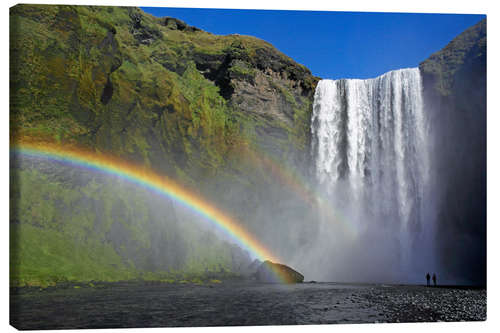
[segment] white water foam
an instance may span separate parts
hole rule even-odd
[[[392,71],[373,79],[361,80],[355,79],[321,80],[316,88],[311,125],[312,137],[312,157],[314,161],[314,175],[319,187],[333,209],[348,219],[347,223],[360,234],[355,241],[365,243],[358,245],[368,249],[366,242],[380,242],[372,245],[373,249],[367,256],[376,256],[377,251],[391,242],[397,244],[379,253],[387,258],[376,258],[382,261],[386,260],[384,267],[398,266],[393,269],[398,272],[397,279],[420,281],[424,269],[433,266],[433,223],[432,204],[425,201],[430,190],[429,177],[429,146],[426,133],[427,128],[422,95],[422,86],[419,68],[412,68]],[[328,229],[330,221],[325,221],[324,229]],[[356,244],[350,244],[347,248],[354,248]],[[341,237],[332,232],[332,237]]]

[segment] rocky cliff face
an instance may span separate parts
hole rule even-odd
[[[150,164],[164,172],[176,175],[181,167],[187,174],[195,174],[199,171],[209,172],[219,165],[236,141],[258,146],[262,141],[255,139],[269,136],[294,142],[293,151],[301,153],[307,145],[309,128],[307,123],[316,81],[309,71],[286,56],[264,41],[248,36],[217,36],[190,26],[177,19],[153,17],[136,8],[114,7],[56,6],[19,5],[11,9],[12,126],[14,138],[33,137],[83,144]],[[205,167],[199,164],[198,154],[214,156]],[[277,146],[273,152],[282,155],[287,149]],[[51,126],[57,121],[59,126]]]
[[[431,119],[429,132],[433,134],[433,167],[436,172],[436,178],[432,180],[438,184],[441,191],[436,198],[427,198],[436,201],[439,211],[437,230],[439,260],[441,267],[455,275],[467,277],[464,282],[480,284],[486,284],[486,102],[486,20],[483,20],[458,36],[442,50],[436,53],[420,64],[423,81],[425,108]]]
[[[310,139],[309,124],[316,79],[305,66],[298,64],[266,42],[253,37],[236,35],[218,36],[191,26],[175,18],[156,18],[136,8],[118,7],[18,5],[10,9],[10,41],[11,77],[10,114],[11,142],[48,142],[86,147],[99,152],[105,152],[145,165],[180,182],[246,223],[245,227],[269,243],[278,235],[261,232],[262,217],[256,211],[256,207],[267,206],[270,210],[265,223],[278,218],[285,223],[287,214],[294,215],[301,210],[301,203],[290,205],[288,200],[295,200],[294,194],[276,201],[275,193],[285,193],[269,169],[268,160],[300,174],[306,173],[305,163]],[[200,241],[200,234],[175,227],[183,224],[169,203],[158,209],[158,205],[112,194],[116,185],[86,176],[82,178],[69,170],[47,166],[40,170],[40,163],[21,163],[13,158],[11,195],[14,209],[20,212],[12,216],[13,258],[22,258],[26,264],[17,275],[17,282],[38,283],[60,279],[122,278],[135,269],[144,272],[174,270],[233,270],[243,264],[232,259],[246,256],[222,243],[209,248],[213,241]],[[33,252],[23,252],[29,243],[43,245],[40,237],[53,238],[56,245],[47,255],[62,248],[79,250],[65,251],[64,264],[54,270],[59,276],[46,276],[42,264],[49,259],[33,245]],[[86,275],[70,264],[78,261],[72,254],[97,262],[104,273],[98,276]],[[69,223],[68,214],[75,205],[82,207],[79,215],[86,227]],[[42,189],[30,197],[23,197],[20,191],[35,186]],[[133,207],[144,213],[141,218],[132,214],[127,207]],[[97,213],[98,206],[112,213],[104,217]],[[171,263],[167,257],[176,252],[178,262]],[[103,244],[104,248],[94,252],[95,244]],[[199,245],[194,249],[188,245],[193,242]]]

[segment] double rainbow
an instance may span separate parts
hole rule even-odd
[[[321,212],[328,223],[334,223],[341,228],[344,235],[353,239],[357,236],[357,231],[351,224],[347,223],[347,219],[341,215],[339,211],[334,211],[328,201],[323,199],[319,192],[315,191],[297,172],[263,151],[258,151],[254,149],[247,147],[244,151],[246,157],[257,167],[262,167],[271,174],[276,181],[286,186],[297,195],[305,202],[309,204],[311,209],[315,209]]]
[[[241,247],[247,250],[255,257],[262,261],[281,262],[261,242],[241,226],[239,222],[225,214],[212,204],[164,176],[159,175],[151,170],[122,160],[114,157],[75,147],[65,147],[58,145],[43,143],[18,143],[11,147],[11,152],[27,156],[38,157],[107,174],[116,176],[129,182],[147,189],[169,198],[197,213],[228,236]],[[289,282],[286,277],[277,271],[276,274],[281,282]]]

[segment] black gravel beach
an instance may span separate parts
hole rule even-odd
[[[148,327],[270,325],[400,322],[460,321],[486,321],[486,289],[458,287],[433,287],[398,285],[318,283],[307,283],[290,285],[276,284],[260,284],[252,282],[224,282],[197,285],[187,284],[118,283],[106,284],[50,287],[42,290],[37,288],[11,289],[10,323],[18,329],[54,329]]]

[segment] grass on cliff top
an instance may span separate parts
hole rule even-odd
[[[130,7],[98,7],[78,6],[77,9],[80,15],[87,17],[82,22],[88,21],[89,23],[108,28],[112,26],[117,30],[117,40],[126,47],[136,52],[126,52],[133,57],[139,62],[149,61],[152,54],[156,51],[161,50],[166,52],[174,50],[180,57],[187,52],[217,55],[223,54],[227,49],[236,44],[243,47],[248,56],[252,59],[256,54],[256,50],[261,49],[266,49],[280,57],[284,62],[293,63],[302,68],[307,69],[303,65],[297,64],[289,57],[278,50],[271,44],[256,37],[236,34],[226,35],[216,35],[202,30],[198,31],[189,32],[177,30],[173,30],[162,24],[162,19],[147,13],[138,8]],[[161,37],[154,41],[149,45],[139,45],[131,33],[131,22],[130,15],[137,15],[141,17],[141,24],[146,30],[151,31]]]
[[[486,19],[483,19],[457,36],[441,50],[433,54],[427,59],[420,63],[419,67],[424,73],[435,75],[438,80],[435,88],[444,96],[448,96],[452,94],[452,90],[454,77],[458,69],[462,67],[466,59],[484,56],[486,49]]]

